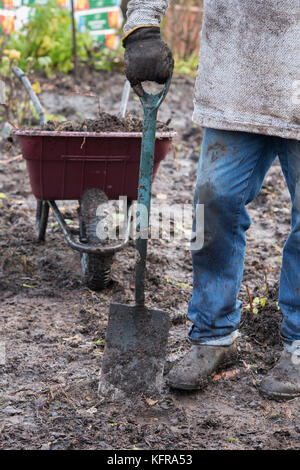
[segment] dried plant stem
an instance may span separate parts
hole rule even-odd
[[[266,296],[270,295],[269,294],[269,289],[268,278],[268,274],[266,269],[264,273],[265,275],[265,282]]]
[[[253,307],[253,303],[251,294],[248,286],[246,286],[247,291],[249,299],[250,307],[250,312],[251,316],[254,316]]]

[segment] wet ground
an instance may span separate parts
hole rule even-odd
[[[79,255],[67,247],[53,216],[50,215],[46,244],[37,242],[34,229],[35,215],[35,201],[31,193],[24,161],[18,157],[19,151],[14,145],[11,155],[2,149],[0,168],[0,352],[6,351],[6,361],[1,354],[0,377],[0,448],[7,449],[288,449],[300,449],[299,399],[284,403],[270,402],[259,395],[257,387],[261,379],[277,361],[281,348],[279,333],[281,314],[276,305],[282,248],[289,231],[289,197],[278,163],[271,168],[260,194],[250,208],[253,224],[248,234],[248,247],[244,278],[240,296],[244,302],[238,363],[228,371],[216,375],[204,392],[190,393],[171,392],[167,389],[155,401],[142,397],[133,404],[129,402],[109,403],[98,399],[97,392],[109,305],[111,301],[133,300],[135,253],[133,243],[115,257],[112,273],[113,282],[105,292],[94,293],[82,285]],[[185,340],[188,324],[186,313],[192,287],[192,270],[189,252],[182,241],[160,239],[150,242],[148,259],[147,304],[170,311],[172,321],[166,369],[189,347]],[[198,155],[201,144],[201,131],[191,123],[193,79],[175,78],[166,102],[161,109],[160,120],[165,122],[172,118],[171,126],[179,132],[175,147],[161,165],[153,189],[153,200],[157,202],[191,203]],[[124,79],[120,74],[99,74],[84,80],[75,93],[71,78],[61,78],[51,81],[41,80],[43,92],[41,98],[49,113],[61,114],[68,119],[96,119],[99,108],[98,94],[102,111],[117,113]],[[77,224],[76,201],[58,204],[70,224]],[[128,108],[137,116],[141,115],[139,101],[132,95]],[[255,305],[255,315],[249,314],[248,287]]]

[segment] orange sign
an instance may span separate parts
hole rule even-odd
[[[3,4],[3,8],[6,9],[10,9],[14,7],[13,0],[4,0],[2,2]]]
[[[65,0],[57,0],[57,4],[61,7],[67,7],[67,1]]]
[[[76,10],[87,10],[89,7],[89,0],[76,0],[75,7]]]
[[[117,36],[114,34],[109,34],[105,36],[105,41],[108,48],[113,49],[115,48],[116,44]]]
[[[10,35],[15,29],[15,16],[7,15],[1,15],[0,17],[0,21],[3,33],[6,35]]]
[[[112,11],[108,12],[108,23],[110,27],[111,28],[118,28],[119,24],[119,11]]]

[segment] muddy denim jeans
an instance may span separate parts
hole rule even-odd
[[[284,248],[280,281],[279,302],[283,315],[282,336],[287,345],[300,340],[300,141],[284,139],[282,138],[241,132],[206,129],[204,136],[198,169],[194,200],[195,204],[204,204],[204,242],[202,248],[192,251],[194,282],[193,296],[190,302],[188,315],[193,324],[189,331],[190,342],[198,344],[225,345],[232,343],[239,325],[242,304],[238,299],[243,274],[246,243],[246,230],[250,227],[251,219],[245,206],[254,199],[260,191],[265,175],[278,155],[291,197],[292,204],[291,231]]]

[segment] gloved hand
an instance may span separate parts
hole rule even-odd
[[[123,44],[125,48],[125,72],[128,80],[133,86],[145,81],[153,81],[163,85],[171,76],[174,66],[174,62],[171,51],[167,45],[161,39],[159,27],[142,27],[135,30],[123,39]]]

